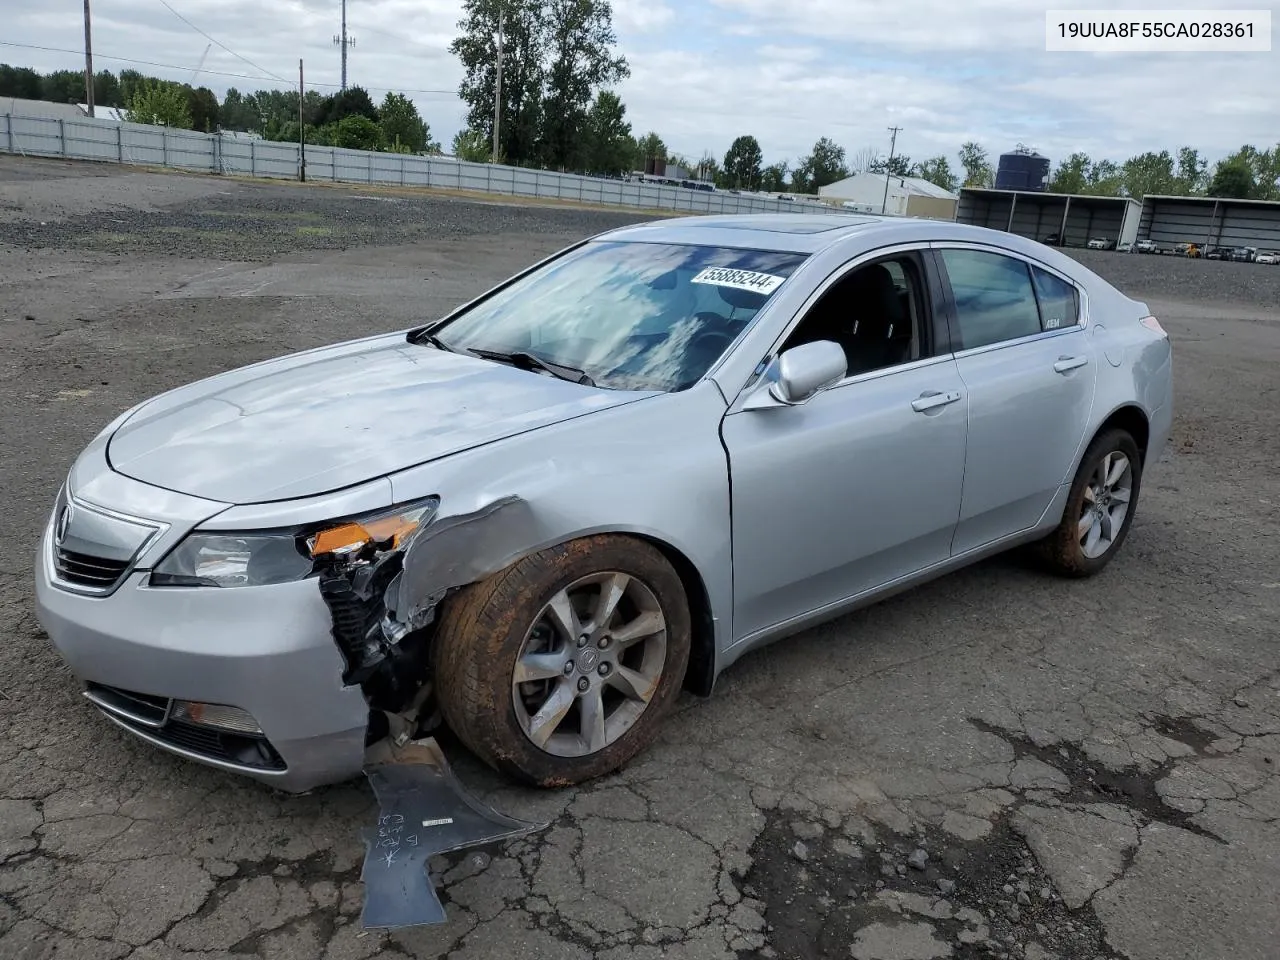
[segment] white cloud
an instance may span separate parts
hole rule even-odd
[[[669,25],[675,19],[676,13],[670,6],[657,0],[614,0],[612,6],[615,25],[620,34],[635,33],[651,33]]]
[[[868,146],[887,152],[890,126],[902,126],[897,149],[916,159],[945,152],[953,161],[960,142],[976,138],[994,155],[1024,141],[1058,161],[1076,149],[1119,160],[1135,153],[1192,144],[1217,157],[1247,142],[1267,147],[1280,141],[1280,118],[1272,92],[1280,88],[1280,58],[1273,54],[1094,55],[1044,52],[1044,9],[1105,6],[1090,0],[717,0],[613,0],[615,24],[633,75],[619,87],[637,134],[656,129],[674,150],[697,157],[705,150],[721,157],[735,136],[748,132],[759,138],[767,161],[799,158],[822,136],[830,136],[852,153]],[[379,97],[389,89],[410,91],[437,138],[447,143],[464,120],[465,107],[456,95],[462,67],[448,51],[462,13],[462,0],[351,0],[347,26],[358,42],[350,52],[349,79]],[[339,80],[338,0],[167,0],[177,11],[237,53],[289,83],[295,82],[298,57],[305,58],[308,83],[328,92]],[[175,66],[138,68],[187,82],[210,42],[153,0],[105,0],[95,6],[94,44],[99,68],[121,69],[108,54]],[[64,5],[0,0],[1,40],[67,49],[67,54],[0,46],[0,60],[46,70],[77,67],[83,28]],[[281,84],[221,74],[262,75],[242,60],[213,45],[198,80],[221,94],[232,84],[242,90]],[[1240,0],[1185,0],[1197,7],[1236,7]],[[1175,0],[1127,0],[1126,6],[1169,7]]]

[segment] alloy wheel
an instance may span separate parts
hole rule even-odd
[[[514,712],[525,735],[544,752],[561,757],[581,757],[603,750],[624,735],[644,713],[659,686],[667,655],[667,623],[655,593],[638,578],[612,570],[580,578],[555,594],[543,607],[524,638],[513,672],[512,688]]]
[[[1080,519],[1076,532],[1085,558],[1096,559],[1104,555],[1110,550],[1121,531],[1131,503],[1133,482],[1133,469],[1125,453],[1114,451],[1103,456],[1085,488]]]

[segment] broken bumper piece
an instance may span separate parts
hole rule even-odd
[[[429,859],[436,855],[524,835],[546,827],[507,817],[493,811],[468,794],[452,772],[435,739],[429,738],[396,746],[386,739],[371,746],[366,758],[365,773],[378,800],[378,824],[365,832],[366,854],[362,874],[365,892],[362,925],[366,928],[394,928],[443,922],[446,918],[429,873]]]

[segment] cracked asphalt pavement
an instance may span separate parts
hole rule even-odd
[[[0,157],[0,391],[3,395],[0,599],[7,627],[0,659],[0,955],[9,958],[332,958],[720,958],[1261,960],[1274,957],[1280,933],[1280,672],[1276,632],[1280,597],[1280,268],[1086,252],[1077,255],[1128,292],[1147,299],[1174,339],[1178,412],[1169,452],[1148,470],[1136,521],[1120,556],[1100,577],[1081,583],[1045,578],[1015,557],[1000,557],[753,654],[726,672],[711,700],[684,699],[659,743],[625,771],[582,788],[537,792],[509,785],[442,737],[459,778],[496,810],[551,826],[508,844],[442,858],[436,865],[448,923],[381,934],[360,929],[362,831],[377,816],[371,790],[359,780],[295,798],[161,753],[110,726],[82,697],[32,615],[30,565],[37,535],[73,456],[119,410],[170,386],[280,353],[404,326],[438,314],[567,241],[639,215],[312,186],[268,185]]]

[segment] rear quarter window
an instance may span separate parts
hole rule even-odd
[[[1039,307],[1042,329],[1046,331],[1068,327],[1078,324],[1080,308],[1078,292],[1074,285],[1040,268],[1033,267],[1032,272],[1034,285]]]

